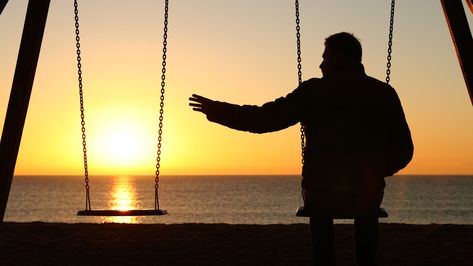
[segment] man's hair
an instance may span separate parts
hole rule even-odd
[[[325,46],[330,47],[331,53],[340,54],[344,55],[349,60],[357,63],[361,63],[362,53],[362,49],[360,41],[356,38],[353,34],[345,32],[340,32],[330,36],[325,39]]]

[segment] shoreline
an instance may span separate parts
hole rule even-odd
[[[195,223],[177,224],[98,224],[78,223],[74,224],[33,222],[26,223],[6,222],[0,227],[0,265],[29,265],[33,264],[52,265],[116,264],[121,265],[311,265],[311,254],[309,224],[282,224],[260,225],[234,224],[199,224]],[[421,225],[380,223],[378,260],[380,265],[470,265],[473,259],[473,225],[437,224]],[[335,224],[335,247],[338,265],[353,265],[353,224]]]

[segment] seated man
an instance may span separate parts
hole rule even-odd
[[[392,175],[407,165],[413,156],[413,145],[409,128],[399,99],[394,89],[387,84],[366,75],[361,61],[362,51],[360,42],[351,34],[342,32],[328,37],[325,41],[325,49],[320,67],[324,78],[313,78],[302,83],[292,93],[261,106],[239,105],[214,101],[195,94],[189,99],[194,110],[206,114],[207,119],[234,129],[258,133],[265,133],[284,129],[300,122],[304,126],[306,141],[301,185],[305,207],[311,210],[313,214],[310,219],[313,248],[314,263],[318,265],[335,265],[333,246],[333,221],[332,214],[338,212],[351,212],[355,218],[355,244],[356,258],[359,265],[376,265],[377,232],[378,218],[373,213],[381,204],[385,183],[384,178]]]

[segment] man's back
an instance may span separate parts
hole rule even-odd
[[[393,162],[392,150],[397,150],[399,144],[406,146],[413,145],[410,141],[410,134],[397,95],[392,87],[382,82],[368,76],[361,70],[337,73],[321,79],[314,79],[307,81],[303,88],[308,96],[302,97],[305,101],[306,114],[303,119],[307,140],[302,186],[306,193],[307,203],[318,209],[353,209],[361,211],[374,208],[380,203],[384,186],[384,177],[398,171],[404,163],[399,161]]]

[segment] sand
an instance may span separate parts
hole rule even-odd
[[[71,224],[34,222],[30,223],[13,223],[7,222],[0,227],[0,265],[311,265],[309,226],[305,224],[281,225],[240,225],[218,224],[142,224],[138,225],[124,224]],[[473,265],[473,225],[426,225],[380,224],[379,265]],[[353,225],[337,224],[335,228],[336,232],[336,253],[338,265],[354,265],[352,247]]]

